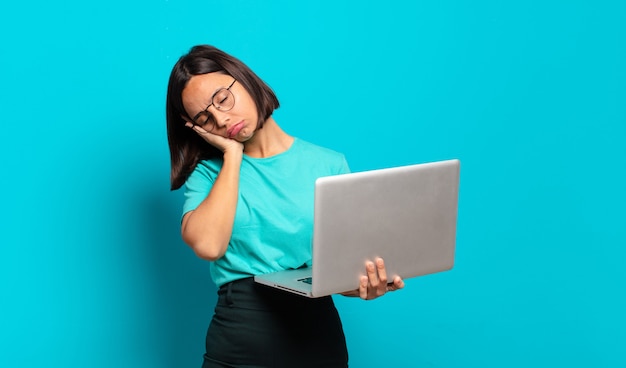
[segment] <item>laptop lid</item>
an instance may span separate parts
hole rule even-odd
[[[375,170],[319,178],[316,183],[313,246],[312,279],[312,295],[319,296],[352,290],[358,287],[360,276],[365,273],[364,262],[380,257],[384,258],[389,281],[398,275],[405,279],[451,269],[454,263],[460,166],[459,159],[436,162]]]

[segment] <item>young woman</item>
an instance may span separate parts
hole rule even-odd
[[[182,220],[182,238],[199,257],[211,261],[211,277],[218,287],[218,300],[207,334],[203,367],[347,367],[348,357],[342,325],[331,297],[309,299],[254,283],[253,275],[310,265],[313,215],[314,181],[319,177],[350,172],[344,155],[291,136],[282,130],[271,115],[280,105],[272,90],[241,61],[211,46],[203,45],[194,47],[175,64],[169,80],[166,108],[168,140],[171,158],[171,190],[186,186]],[[403,280],[398,277],[388,283],[383,259],[367,261],[358,288],[343,295],[371,299],[404,287]]]

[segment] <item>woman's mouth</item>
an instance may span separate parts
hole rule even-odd
[[[227,131],[228,137],[232,139],[234,137],[239,133],[244,126],[244,122],[242,121],[230,127]]]

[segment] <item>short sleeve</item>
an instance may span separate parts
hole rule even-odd
[[[188,212],[196,209],[200,204],[208,195],[218,174],[220,165],[219,166],[214,163],[206,161],[201,161],[196,167],[185,183],[184,199],[182,217]]]
[[[342,153],[341,157],[339,170],[338,170],[337,174],[346,174],[351,172],[347,161],[344,155]]]

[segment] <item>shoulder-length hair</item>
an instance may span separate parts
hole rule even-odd
[[[174,66],[170,75],[167,92],[166,105],[167,134],[170,153],[171,167],[170,177],[171,185],[171,190],[179,189],[185,182],[200,160],[223,155],[218,149],[209,144],[194,131],[184,126],[186,121],[192,121],[183,107],[182,92],[192,76],[216,72],[227,74],[233,77],[241,84],[254,100],[258,113],[258,129],[272,115],[273,111],[279,107],[279,101],[270,87],[266,84],[248,67],[244,63],[232,56],[212,46],[206,45],[198,45],[191,48],[189,52],[181,57]]]

